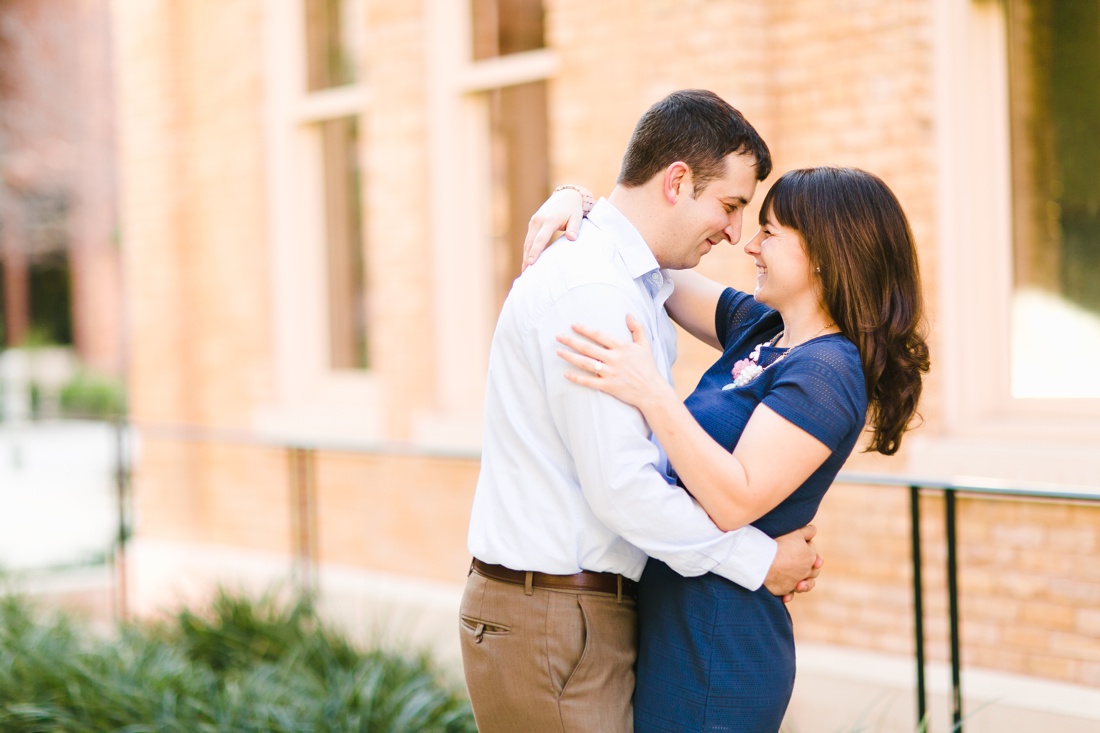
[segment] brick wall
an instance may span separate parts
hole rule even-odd
[[[1096,644],[1100,580],[1096,559],[1100,543],[1100,506],[964,497],[958,499],[956,521],[958,541],[960,632],[963,664],[1090,685],[1100,684],[1100,645]],[[815,522],[820,530],[818,545],[827,558],[825,572],[813,593],[798,598],[791,608],[798,638],[910,655],[914,650],[908,490],[837,484],[830,491]],[[943,498],[928,494],[921,499],[926,655],[929,660],[948,659],[948,629]]]
[[[116,6],[123,221],[132,349],[129,370],[132,418],[139,423],[238,428],[250,425],[256,405],[271,396],[274,367],[271,354],[270,261],[266,238],[263,129],[262,18],[260,2],[123,2]],[[139,535],[278,551],[289,547],[288,508],[284,458],[275,451],[244,451],[234,447],[146,437],[135,479]]]
[[[135,416],[140,420],[245,429],[257,407],[273,397],[270,253],[265,228],[263,3],[258,0],[176,2],[117,2],[126,241],[134,349],[131,373]],[[549,0],[548,41],[558,54],[559,70],[550,83],[551,162],[555,181],[579,181],[604,194],[611,190],[626,139],[638,115],[665,92],[680,87],[711,87],[732,101],[761,129],[775,152],[777,169],[829,163],[866,167],[891,184],[910,216],[921,254],[928,293],[936,288],[934,105],[932,90],[932,3],[927,0],[735,0],[707,2]],[[429,237],[462,237],[434,218],[429,188],[428,130],[436,123],[427,112],[424,3],[370,3],[368,58],[371,100],[365,130],[367,247],[376,309],[372,322],[374,367],[383,388],[386,438],[407,439],[414,411],[431,406],[430,385],[448,357],[434,348]],[[1097,508],[960,499],[959,523],[964,660],[969,665],[1099,685],[1097,550]],[[326,564],[461,583],[466,563],[465,532],[477,461],[393,455],[322,454],[317,463],[319,555]],[[817,522],[827,565],[818,590],[793,605],[798,637],[902,654],[913,652],[907,495],[903,490],[838,485],[829,493]],[[272,448],[186,444],[178,440],[149,439],[137,475],[141,536],[269,552],[285,558],[293,547],[286,455]],[[924,502],[929,657],[945,657],[946,603],[942,591],[942,502],[929,495]],[[708,256],[704,273],[745,288],[753,281],[752,261],[732,246]],[[683,339],[676,381],[685,394],[714,355]],[[942,388],[933,376],[923,404],[927,433],[942,432]],[[851,468],[904,470],[905,454],[893,459],[857,455]],[[754,213],[746,220],[745,239],[754,233]]]

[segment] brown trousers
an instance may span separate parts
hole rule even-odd
[[[533,588],[528,596],[524,587],[492,580],[473,572],[469,575],[460,610],[460,634],[465,676],[479,733],[633,733],[632,697],[635,683],[634,665],[637,652],[636,600],[606,593],[561,591]]]

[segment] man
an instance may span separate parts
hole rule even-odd
[[[460,612],[464,667],[479,730],[483,733],[526,731],[631,732],[636,642],[636,584],[649,555],[662,560],[686,577],[715,572],[751,590],[764,585],[777,596],[812,587],[816,558],[810,528],[775,541],[751,527],[723,534],[689,495],[669,480],[667,460],[637,410],[601,393],[576,386],[562,376],[569,366],[556,355],[556,337],[579,321],[629,341],[625,318],[629,312],[641,319],[661,370],[670,380],[677,336],[663,305],[673,289],[666,270],[693,268],[715,243],[739,241],[743,210],[772,166],[765,142],[739,112],[711,92],[687,89],[664,98],[643,115],[632,136],[615,191],[591,210],[576,241],[556,244],[515,282],[498,320],[490,357],[482,464],[471,519],[469,546],[474,558]]]

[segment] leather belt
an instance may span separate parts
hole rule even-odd
[[[537,572],[512,570],[503,566],[485,563],[475,558],[472,562],[471,570],[485,577],[506,583],[527,587],[571,591],[601,592],[629,598],[637,598],[638,583],[615,573],[586,571],[570,575],[556,575]]]

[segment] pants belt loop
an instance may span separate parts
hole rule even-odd
[[[525,590],[525,595],[529,596],[533,595],[533,571],[526,571],[525,576],[525,582],[524,586]]]
[[[474,564],[475,560],[473,559],[472,558],[468,572],[468,576],[472,574],[474,571]]]
[[[623,599],[623,579],[622,575],[616,575],[617,583],[617,603],[622,605]]]

